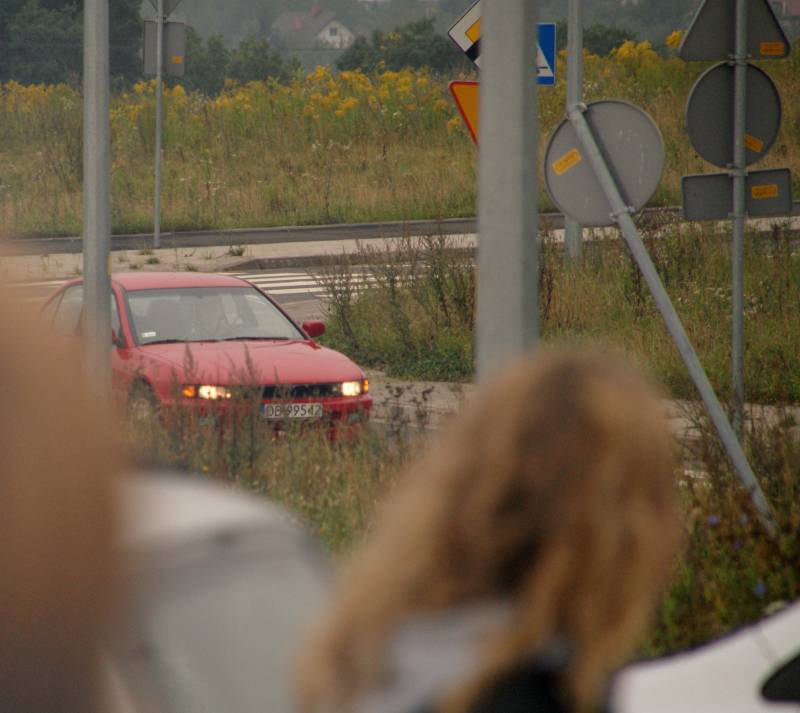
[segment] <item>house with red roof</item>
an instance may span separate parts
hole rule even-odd
[[[280,38],[285,45],[291,48],[306,49],[318,46],[334,49],[346,49],[355,41],[355,34],[337,18],[335,12],[328,10],[323,10],[316,2],[308,12],[285,12],[278,16],[271,26],[272,36]]]

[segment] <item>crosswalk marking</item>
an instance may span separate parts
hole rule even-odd
[[[308,294],[322,296],[328,293],[328,287],[320,279],[312,274],[305,272],[259,273],[250,273],[230,272],[225,274],[245,279],[271,295],[280,296]],[[375,277],[365,272],[354,272],[351,276],[353,284],[357,286],[376,281]]]
[[[270,294],[284,298],[295,295],[312,295],[323,298],[329,290],[325,279],[304,271],[286,271],[284,272],[228,272],[218,273],[241,278]],[[14,298],[19,302],[42,302],[60,286],[69,281],[69,279],[47,281],[8,283],[2,288],[15,291]],[[356,287],[375,282],[376,278],[366,270],[352,271],[350,278],[352,286]],[[21,291],[31,289],[37,296],[29,296]],[[336,277],[336,284],[340,281]]]

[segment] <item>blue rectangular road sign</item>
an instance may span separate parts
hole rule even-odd
[[[538,30],[537,73],[537,84],[551,86],[555,84],[556,55],[556,23],[538,23]]]

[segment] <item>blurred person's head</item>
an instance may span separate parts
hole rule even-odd
[[[628,656],[640,637],[668,575],[679,540],[671,443],[658,394],[631,364],[607,356],[555,350],[517,363],[495,382],[485,387],[447,438],[410,471],[375,524],[375,532],[343,578],[334,604],[301,663],[299,691],[302,710],[342,710],[387,674],[386,645],[404,617],[442,611],[470,603],[501,601],[510,604],[511,616],[479,653],[479,666],[465,684],[445,697],[443,710],[466,712],[486,687],[557,640],[566,642],[571,653],[563,669],[564,692],[578,710],[597,704],[608,674]]]
[[[0,709],[30,713],[69,713],[95,710],[97,639],[106,614],[111,589],[112,507],[111,480],[118,466],[115,439],[108,413],[93,400],[76,353],[35,332],[36,317],[8,304],[0,309],[0,573]]]

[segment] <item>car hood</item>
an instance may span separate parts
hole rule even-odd
[[[274,384],[328,383],[363,378],[363,373],[357,365],[341,353],[318,345],[312,341],[293,340],[283,341],[200,342],[153,345],[141,346],[143,356],[170,368],[184,382],[232,385],[245,383]]]

